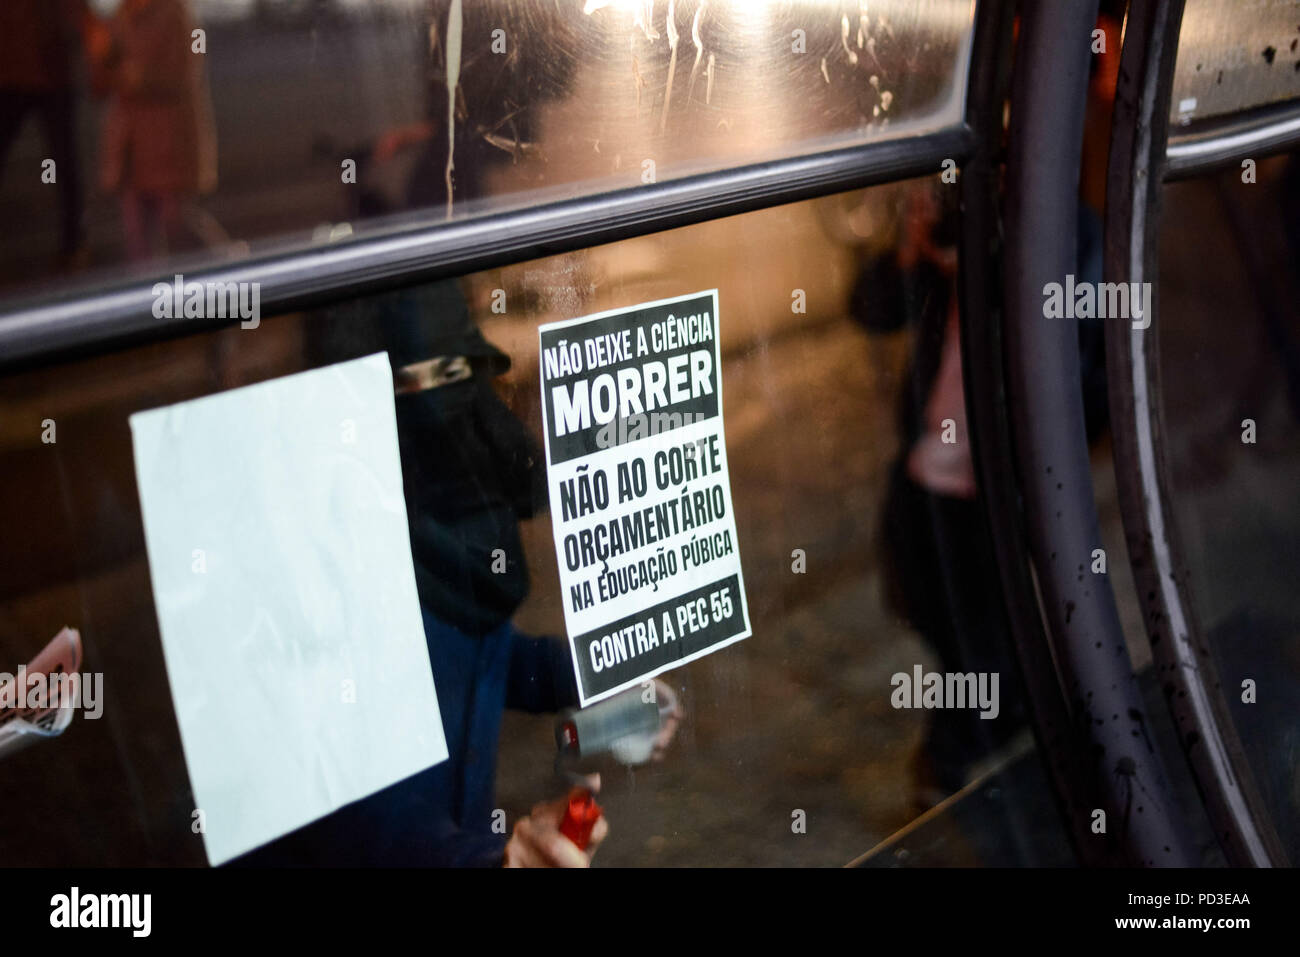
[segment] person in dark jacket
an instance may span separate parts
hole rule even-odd
[[[457,284],[449,281],[358,300],[311,318],[307,327],[309,364],[317,366],[387,350],[394,369],[397,425],[416,581],[449,757],[446,761],[332,814],[241,859],[247,864],[497,866],[507,862],[507,836],[493,822],[496,754],[504,708],[544,714],[579,703],[568,646],[559,639],[524,635],[510,621],[530,587],[517,523],[546,505],[543,457],[531,434],[496,395],[490,379],[509,368],[509,359],[479,334]],[[561,803],[552,801],[516,825],[509,863],[583,866],[590,858],[557,832]],[[608,828],[602,824],[593,835],[592,851]]]

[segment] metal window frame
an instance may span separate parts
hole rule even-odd
[[[1147,633],[1182,748],[1227,861],[1237,866],[1283,866],[1287,858],[1254,783],[1188,594],[1176,522],[1170,502],[1159,356],[1159,297],[1153,296],[1149,327],[1137,330],[1113,323],[1105,331],[1116,478],[1128,552],[1141,603]],[[1111,137],[1104,244],[1104,271],[1107,282],[1156,282],[1162,184],[1168,179],[1207,171],[1240,158],[1243,146],[1256,155],[1260,137],[1222,131],[1268,130],[1257,114],[1229,118],[1203,140],[1204,150],[1180,157],[1176,140],[1166,145],[1170,99],[1184,0],[1131,0]]]
[[[960,183],[959,294],[964,387],[977,483],[998,567],[998,578],[1039,754],[1051,782],[1058,813],[1079,862],[1091,866],[1119,866],[1132,859],[1122,842],[1099,841],[1091,829],[1092,809],[1106,806],[1101,777],[1095,771],[1089,734],[1076,721],[1061,681],[1042,613],[1030,545],[1022,482],[1015,468],[1016,452],[1008,395],[1005,314],[1002,282],[1004,254],[1000,184],[1006,160],[1003,126],[1004,105],[1009,94],[1014,3],[981,1],[973,49],[966,124],[979,135],[971,160],[962,168]]]
[[[1162,179],[1167,182],[1199,175],[1239,163],[1246,158],[1257,159],[1300,147],[1300,98],[1217,118],[1169,134],[1162,171]]]
[[[1097,17],[1099,0],[1037,0],[1022,6],[1008,132],[1004,217],[1006,253],[1003,272],[1006,393],[1013,449],[1007,468],[1016,478],[1023,501],[1029,552],[1047,626],[1047,637],[1067,702],[1070,736],[1083,751],[1074,758],[1090,765],[1108,822],[1107,837],[1094,836],[1094,843],[1114,842],[1113,854],[1126,863],[1144,866],[1191,866],[1199,857],[1186,820],[1173,793],[1161,755],[1147,731],[1145,708],[1128,653],[1115,598],[1107,577],[1088,573],[1094,549],[1102,546],[1084,422],[1079,349],[1075,323],[1044,317],[1044,288],[1048,282],[1061,282],[1076,269],[1077,194],[1089,76],[1090,38]]]
[[[927,134],[877,141],[821,153],[748,165],[554,203],[454,221],[400,228],[326,246],[304,249],[186,272],[186,281],[260,283],[261,308],[270,314],[304,308],[334,298],[349,297],[530,260],[746,212],[939,171],[946,159],[961,164],[971,155],[974,133],[963,122]],[[0,372],[217,328],[238,320],[200,319],[161,323],[152,316],[153,286],[171,275],[152,275],[93,292],[0,307]]]

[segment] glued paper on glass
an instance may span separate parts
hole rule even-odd
[[[154,597],[170,687],[208,860],[215,866],[446,759],[447,753],[415,584],[399,456],[391,367],[382,353],[130,416],[135,462]]]

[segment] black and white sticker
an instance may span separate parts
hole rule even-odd
[[[751,635],[732,505],[723,422],[716,290],[712,290],[540,326],[541,387],[551,511],[566,624],[583,706]]]

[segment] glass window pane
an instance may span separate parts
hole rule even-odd
[[[760,2],[749,0],[474,0],[403,0],[237,3],[172,0],[98,0],[84,16],[77,2],[5,0],[0,18],[0,221],[26,225],[0,235],[0,294],[61,289],[68,283],[201,267],[254,252],[328,241],[401,222],[430,222],[679,178],[686,175],[938,129],[961,121],[974,0],[912,0]]]
[[[1169,119],[1175,129],[1181,125],[1300,97],[1300,0],[1187,0],[1180,33]]]
[[[424,370],[421,391],[396,397],[416,574],[452,762],[407,793],[401,785],[271,845],[254,860],[349,861],[367,849],[373,860],[481,864],[506,842],[492,827],[498,808],[509,825],[570,785],[556,773],[556,714],[543,712],[573,697],[553,521],[537,483],[543,466],[538,325],[717,288],[726,461],[753,636],[663,674],[683,713],[662,761],[639,764],[624,751],[593,760],[610,829],[597,860],[604,865],[843,864],[879,847],[866,863],[1059,863],[1071,857],[1023,716],[990,545],[981,523],[965,421],[954,293],[956,189],[934,177],[790,205],[295,314],[0,379],[6,410],[0,468],[0,657],[25,662],[64,624],[82,629],[89,669],[104,672],[108,705],[103,721],[78,720],[75,733],[4,759],[0,856],[17,863],[204,863],[159,642],[132,461],[128,414],[384,349],[397,367],[465,355],[470,378]],[[995,782],[969,795],[997,811],[994,831],[971,833],[995,819],[971,805],[934,836],[881,845],[923,810],[988,772]],[[978,674],[966,706],[944,711],[918,706],[922,674]],[[57,425],[57,442],[41,441],[47,419]]]
[[[1183,551],[1174,557],[1187,576],[1186,586],[1259,790],[1292,860],[1300,853],[1300,780],[1296,779],[1300,731],[1296,703],[1300,698],[1300,607],[1295,586],[1300,567],[1296,544],[1300,531],[1300,330],[1295,264],[1300,258],[1300,192],[1296,187],[1300,161],[1295,153],[1259,160],[1256,183],[1244,184],[1235,168],[1165,186],[1161,227],[1159,339],[1169,496]]]

